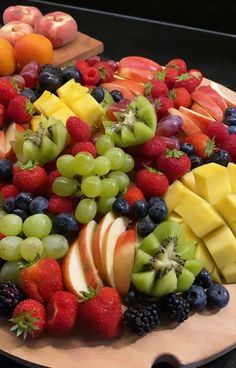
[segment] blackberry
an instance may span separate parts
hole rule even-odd
[[[172,320],[180,323],[187,319],[189,317],[190,307],[189,303],[180,295],[174,294],[170,294],[164,298],[163,301],[163,306],[165,311]]]
[[[155,302],[151,304],[139,304],[129,307],[124,313],[124,320],[125,324],[131,331],[139,336],[143,336],[143,335],[156,327],[160,324],[160,311],[158,306]]]
[[[213,283],[211,274],[204,268],[198,273],[199,274],[195,277],[194,284],[203,287],[205,289],[209,288]]]
[[[24,299],[24,296],[20,289],[11,281],[3,281],[5,282],[0,282],[0,313],[10,315],[14,309],[17,304]]]

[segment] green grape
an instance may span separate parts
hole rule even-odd
[[[20,264],[18,261],[14,262],[9,261],[5,263],[4,264],[0,271],[0,282],[7,281],[11,281],[17,284],[19,283],[19,275],[20,271],[21,271],[19,266]]]
[[[76,169],[74,158],[72,155],[66,154],[67,155],[63,155],[58,158],[56,164],[57,168],[61,175],[65,177],[72,178],[76,175],[76,172],[75,167]]]
[[[24,222],[23,227],[23,231],[26,237],[35,237],[41,239],[45,237],[50,233],[52,228],[52,224],[51,220],[47,215],[43,214],[34,214],[36,215],[29,216]]]
[[[77,206],[75,213],[75,216],[78,222],[83,223],[88,223],[92,220],[93,220],[96,215],[97,209],[97,205],[95,201],[91,199],[85,198],[87,199],[82,199]]]
[[[129,185],[130,184],[130,180],[128,176],[128,175],[123,172],[119,171],[111,171],[113,172],[109,173],[108,177],[114,179],[118,185],[119,187],[119,191],[121,192],[125,190]]]
[[[101,176],[106,175],[111,169],[111,165],[110,161],[107,157],[103,156],[100,156],[95,159],[94,164],[93,173]]]
[[[18,261],[21,259],[20,246],[23,240],[22,238],[15,236],[7,236],[0,241],[0,257],[5,260],[8,261]]]
[[[99,137],[96,142],[96,149],[99,154],[102,155],[110,148],[114,147],[115,145],[113,140],[110,136],[106,135],[103,135]]]
[[[117,195],[119,191],[119,187],[115,180],[111,178],[106,178],[101,181],[101,185],[102,189],[100,195],[103,198],[109,198],[113,197]]]
[[[50,257],[55,259],[59,259],[63,257],[67,252],[69,248],[69,244],[67,240],[64,236],[57,234],[53,235],[50,235],[42,239],[43,247],[44,247],[43,256]]]
[[[135,164],[134,160],[132,156],[128,154],[125,155],[125,160],[124,164],[120,167],[120,171],[124,172],[124,173],[132,171],[135,165]]]
[[[101,184],[101,179],[95,176],[90,176],[84,179],[83,180],[81,184],[81,190],[84,195],[91,198],[94,198],[100,195],[102,189]]]
[[[22,241],[20,248],[20,252],[22,257],[23,258],[27,261],[34,261],[38,256],[42,256],[43,252],[43,244],[41,240],[35,237],[29,237]]]
[[[6,236],[15,236],[19,234],[22,230],[22,220],[19,216],[12,214],[7,214],[7,215],[1,218],[0,221],[0,232]]]
[[[69,178],[62,176],[60,176],[54,180],[52,187],[54,193],[59,196],[67,197],[73,194],[77,191],[77,181],[74,179]]]
[[[90,173],[91,173],[94,167],[94,158],[90,153],[86,152],[79,152],[74,158],[75,166],[75,170],[77,175],[86,176]]]
[[[114,147],[107,150],[104,155],[110,160],[111,164],[111,168],[112,170],[116,170],[120,169],[120,167],[124,164],[125,160],[125,153],[122,149],[115,147]]]
[[[5,216],[8,214],[4,211],[5,210],[0,209],[0,219]]]
[[[112,198],[100,198],[98,202],[97,203],[98,212],[99,212],[105,215],[106,214],[111,211],[112,211],[113,204],[116,199],[115,197],[110,197]]]

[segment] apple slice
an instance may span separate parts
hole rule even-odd
[[[132,93],[135,95],[144,95],[145,91],[145,89],[144,85],[140,83],[133,80],[127,79],[116,78],[115,81],[115,83],[125,87]]]
[[[236,107],[236,92],[235,92],[224,86],[218,84],[212,81],[211,80],[210,85],[225,101],[228,107]]]
[[[211,123],[215,121],[212,117],[210,118],[199,113],[182,106],[180,106],[179,111],[185,115],[186,117],[190,119],[203,131],[208,127],[209,123]]]
[[[16,123],[11,123],[7,129],[5,133],[5,152],[6,158],[14,160],[15,156],[15,154],[10,144],[11,141],[16,141],[16,131],[22,132],[26,130],[25,129],[23,126]]]
[[[223,112],[213,99],[201,91],[195,90],[191,95],[192,98],[194,102],[198,103],[201,106],[215,118],[216,120],[221,121],[223,120]]]
[[[129,219],[125,217],[119,217],[116,219],[111,223],[104,236],[104,240],[102,246],[102,261],[104,268],[107,283],[112,287],[115,288],[114,264],[114,254],[117,240],[122,232],[124,232],[129,222]]]
[[[215,120],[205,109],[196,103],[193,103],[191,107],[191,111],[192,110],[198,113],[207,117],[212,118]]]
[[[94,263],[92,250],[94,235],[97,227],[97,223],[95,221],[91,221],[81,229],[78,240],[78,244],[79,248],[81,261],[83,266],[85,277],[87,285],[95,290],[102,287],[103,285],[102,281],[98,274],[98,272]]]
[[[151,81],[154,77],[154,73],[148,70],[144,70],[130,67],[123,67],[119,65],[118,70],[118,75],[121,77],[136,81],[137,82],[143,83],[147,83]]]
[[[0,159],[5,158],[5,134],[3,130],[0,130]]]
[[[134,260],[136,248],[136,232],[133,228],[128,230],[121,233],[117,240],[115,247],[114,258],[114,271],[115,287],[118,292],[122,295],[126,295],[128,292],[131,280],[132,270],[133,270]]]
[[[81,259],[80,254],[78,243],[78,237],[71,246],[69,250],[64,258],[62,265],[62,273],[64,282],[66,289],[76,296],[81,297],[81,291],[88,291],[88,287]]]
[[[220,108],[222,110],[223,114],[224,112],[227,107],[227,105],[224,99],[220,96],[218,92],[217,92],[209,85],[207,86],[201,86],[196,90],[202,92],[209,96]]]
[[[146,71],[150,71],[154,73],[159,71],[162,70],[162,67],[157,63],[150,59],[144,57],[136,56],[126,56],[119,61],[119,67],[126,68],[134,69],[138,69]]]
[[[93,240],[93,254],[94,262],[99,274],[103,281],[107,280],[106,279],[105,271],[104,270],[102,260],[102,247],[104,240],[105,235],[107,231],[107,230],[111,224],[116,218],[113,212],[108,212],[103,218],[98,225],[95,232]]]
[[[191,119],[178,110],[174,108],[169,108],[168,110],[169,114],[174,115],[180,116],[183,122],[181,126],[181,130],[188,136],[189,136],[196,133],[201,133],[201,130],[197,124],[192,121],[192,119]]]

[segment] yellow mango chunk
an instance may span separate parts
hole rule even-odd
[[[70,80],[59,88],[57,91],[58,96],[67,104],[69,105],[71,102],[81,98],[82,97],[87,94],[89,90],[88,88],[81,85],[82,84],[77,83],[73,80],[71,80]],[[72,81],[73,81],[75,82],[73,83]]]
[[[232,232],[228,226],[223,226],[202,238],[205,244],[213,258],[217,266],[217,267],[221,269],[230,264],[236,262],[236,240]]]
[[[220,284],[224,283],[224,281],[219,271],[216,266],[215,266],[212,271],[211,274],[213,282]]]
[[[227,169],[223,166],[215,163],[211,163],[198,167],[193,170],[196,186],[196,190],[199,195],[213,205],[217,203],[220,199],[226,195],[226,194],[231,193],[231,187]]]
[[[185,186],[187,188],[194,192],[196,192],[196,185],[194,176],[192,171],[191,171],[187,173],[180,178],[180,180]]]
[[[30,122],[30,125],[33,132],[36,132],[39,126],[40,120],[41,122],[41,115],[37,115],[33,116],[33,117]]]
[[[227,283],[236,283],[236,262],[235,262],[228,265],[221,269],[221,271]]]
[[[198,241],[199,239],[193,232],[188,225],[184,222],[183,222],[180,224],[184,234],[185,239],[190,240]]]
[[[41,109],[45,115],[50,116],[55,112],[61,109],[66,108],[66,106],[62,100],[61,100],[56,96],[52,94],[48,100],[42,102],[40,106]]]
[[[231,186],[233,194],[234,193],[236,193],[236,165],[233,163],[229,163],[227,167],[227,170]]]
[[[42,109],[41,108],[41,103],[43,103],[43,102],[48,100],[50,98],[51,94],[49,91],[45,90],[43,93],[33,104],[35,108],[38,113],[43,113]]]
[[[229,224],[236,221],[236,194],[232,193],[230,194],[228,194],[219,201],[215,206],[215,207],[228,224]]]
[[[236,236],[236,221],[232,222],[229,224],[229,226],[234,235]]]
[[[185,195],[187,190],[185,186],[178,180],[176,180],[170,185],[165,194],[164,198],[168,208],[168,212],[171,213],[176,207],[180,201]]]
[[[64,107],[58,110],[51,114],[51,116],[55,118],[55,119],[59,119],[60,120],[66,125],[67,119],[72,116],[76,116],[75,115],[72,110],[71,110],[65,105]]]
[[[76,83],[74,79],[71,79],[64,84],[58,89],[57,90],[57,94],[62,100],[63,95],[67,93],[66,92],[68,89],[69,88],[74,85],[76,84],[74,83]]]
[[[215,266],[215,263],[208,250],[205,245],[201,239],[199,239],[197,244],[196,245],[196,249],[195,253],[194,258],[198,260],[202,260],[204,264],[204,266],[207,270],[208,272],[212,273],[213,270]]]
[[[102,115],[103,111],[102,107],[101,106],[90,94],[86,94],[78,100],[77,101],[73,101],[68,105],[75,114],[90,125],[92,125],[97,121],[99,120]]]
[[[196,235],[201,238],[217,228],[224,224],[223,220],[210,204],[205,201],[202,201],[191,209],[183,214],[183,219],[195,234]]]
[[[187,189],[185,195],[180,201],[178,205],[176,206],[175,211],[178,214],[183,217],[187,214],[186,213],[194,207],[198,205],[199,205],[199,203],[203,202],[203,199],[199,196]]]
[[[180,224],[183,223],[183,218],[178,215],[178,214],[173,211],[169,214],[168,219],[176,222]]]

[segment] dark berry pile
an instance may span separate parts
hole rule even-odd
[[[22,292],[13,282],[10,281],[0,282],[0,314],[5,314],[10,315],[14,309],[17,304],[24,299],[24,296]]]
[[[189,316],[190,310],[190,306],[188,302],[183,298],[183,296],[173,293],[174,294],[170,294],[164,298],[163,299],[163,308],[164,310],[170,318],[172,320],[180,323],[186,320]]]
[[[124,320],[125,324],[131,331],[139,336],[143,336],[143,335],[156,327],[160,324],[160,311],[158,305],[155,303],[151,303],[153,304],[148,304],[136,305],[129,307],[124,313]]]

